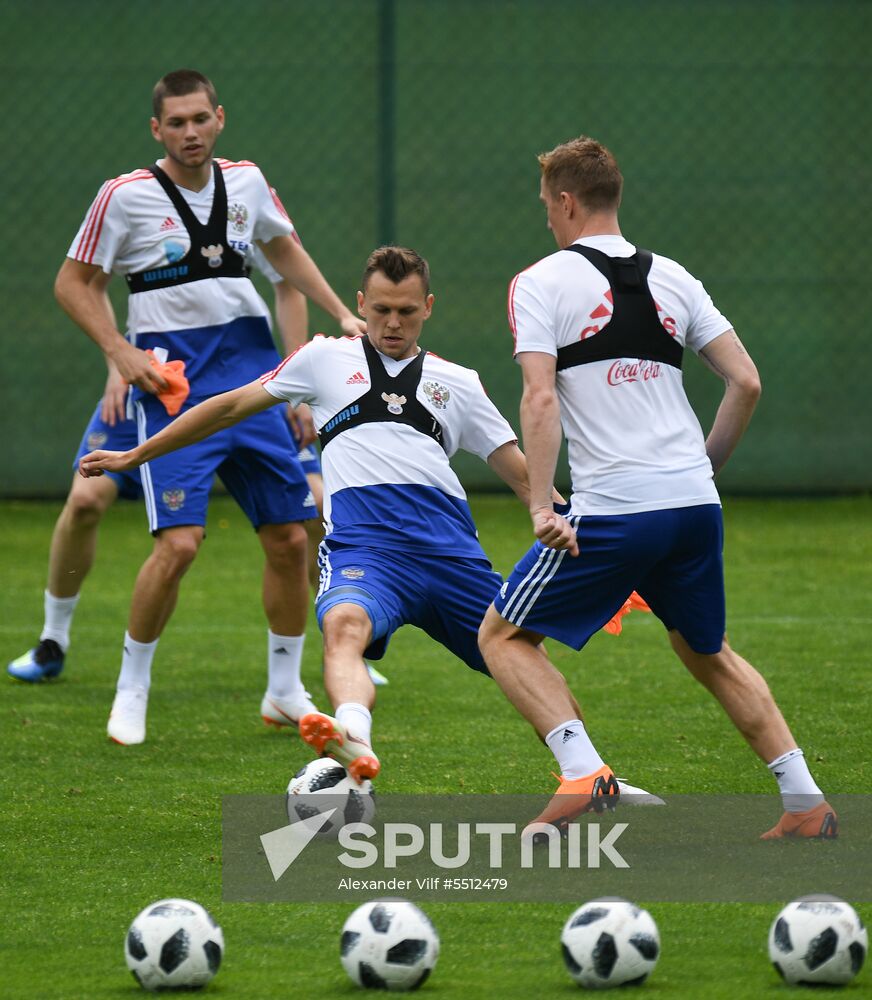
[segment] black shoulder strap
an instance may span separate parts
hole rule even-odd
[[[164,170],[155,163],[147,168],[157,180],[172,203],[193,240],[195,234],[210,230],[218,223],[222,223],[222,230],[226,228],[227,204],[226,189],[219,164],[213,160],[214,196],[209,218],[205,226],[199,222],[186,200]]]
[[[564,249],[581,255],[607,279],[612,293],[613,314],[606,327],[596,334],[557,349],[557,371],[597,361],[618,359],[625,357],[660,362],[681,369],[684,347],[663,328],[647,280],[654,259],[650,251],[639,249],[630,257],[611,257],[596,249],[578,244],[573,244]]]

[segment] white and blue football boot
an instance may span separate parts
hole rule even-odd
[[[51,639],[43,639],[39,644],[8,664],[7,671],[12,678],[31,683],[35,683],[57,677],[63,669],[65,655],[58,643]]]

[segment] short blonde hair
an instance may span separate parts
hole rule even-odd
[[[557,197],[562,190],[574,195],[590,210],[617,210],[621,200],[623,179],[613,154],[599,142],[587,136],[580,136],[538,156],[543,178],[552,197]]]

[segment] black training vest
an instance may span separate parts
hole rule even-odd
[[[214,193],[210,215],[205,225],[201,224],[176,186],[156,163],[148,168],[162,187],[175,208],[190,237],[190,248],[182,258],[164,266],[126,275],[130,293],[168,287],[205,279],[220,277],[246,277],[244,257],[229,246],[227,238],[227,196],[222,171],[218,163],[213,161]]]
[[[423,363],[427,352],[421,350],[413,361],[394,377],[388,374],[376,350],[364,334],[362,342],[371,384],[367,391],[336,414],[322,426],[318,436],[322,450],[339,434],[353,427],[372,422],[403,423],[432,438],[444,448],[442,426],[417,398],[416,392],[421,379]]]
[[[649,251],[638,249],[631,257],[610,257],[598,250],[577,244],[564,249],[583,255],[608,281],[613,295],[613,314],[607,325],[597,334],[557,349],[557,371],[597,361],[618,359],[626,357],[659,362],[681,369],[683,348],[665,329],[661,323],[647,281],[653,258]]]

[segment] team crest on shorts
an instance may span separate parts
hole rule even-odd
[[[103,432],[92,432],[87,439],[87,447],[92,451],[101,448],[106,442],[108,438],[107,434]]]
[[[434,406],[438,409],[445,409],[450,397],[450,390],[445,386],[435,381],[429,380],[423,383],[422,387],[425,394]]]
[[[223,245],[219,243],[207,246],[201,248],[201,254],[208,259],[209,268],[217,268],[221,266],[222,262],[222,257],[224,250]]]
[[[164,503],[169,510],[174,512],[179,510],[183,507],[186,495],[184,489],[170,489],[162,491],[162,499]]]
[[[382,400],[386,402],[388,411],[395,415],[401,415],[403,411],[403,407],[407,401],[406,397],[402,395],[382,393],[381,396]]]
[[[240,202],[236,202],[228,206],[227,219],[235,233],[240,234],[246,231],[249,214],[245,205]]]
[[[356,567],[348,567],[342,569],[340,572],[342,576],[348,579],[355,580],[362,579],[365,575],[364,569]]]

